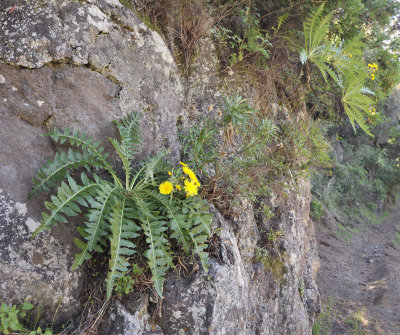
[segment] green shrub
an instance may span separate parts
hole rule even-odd
[[[216,27],[211,30],[213,34],[218,40],[219,44],[231,46],[229,62],[230,66],[233,66],[239,62],[243,61],[246,56],[255,56],[257,64],[266,68],[267,68],[266,60],[268,60],[270,56],[268,49],[271,45],[269,41],[269,35],[260,26],[260,15],[256,12],[254,13],[250,7],[246,7],[246,9],[240,9],[237,13],[243,23],[242,31],[233,32],[233,31],[221,26]]]
[[[41,191],[45,191],[61,182],[58,190],[45,205],[50,213],[43,213],[42,225],[34,232],[33,237],[42,230],[58,223],[67,223],[66,216],[75,216],[82,212],[82,208],[88,208],[84,225],[78,229],[83,238],[74,240],[81,251],[75,258],[74,268],[78,266],[91,257],[92,252],[104,252],[106,245],[110,245],[109,271],[107,281],[107,298],[110,298],[115,282],[126,274],[130,265],[127,258],[139,252],[143,253],[152,274],[152,280],[157,293],[162,296],[164,278],[167,270],[173,266],[173,252],[171,248],[171,240],[178,244],[187,254],[198,255],[205,270],[207,270],[207,240],[210,232],[211,216],[206,202],[197,196],[200,184],[195,174],[187,165],[182,163],[182,168],[172,169],[164,160],[165,152],[151,158],[136,170],[131,167],[141,141],[138,114],[133,113],[119,122],[114,122],[119,133],[120,139],[108,138],[122,162],[125,177],[123,181],[109,162],[103,148],[85,134],[67,129],[63,133],[57,129],[48,134],[56,143],[70,143],[81,151],[69,149],[68,153],[57,153],[55,159],[40,170],[29,196]],[[80,168],[108,171],[112,181],[95,173],[90,178],[82,171],[79,180],[70,172]]]
[[[323,206],[322,202],[321,202],[317,200],[313,200],[311,203],[310,207],[312,212],[313,216],[318,220],[322,218],[324,213],[323,210]]]
[[[344,150],[342,161],[333,165],[330,170],[322,170],[313,176],[312,185],[313,183],[312,192],[315,198],[322,202],[326,208],[336,213],[344,214],[349,219],[357,221],[369,221],[374,222],[376,214],[378,209],[377,204],[383,204],[394,188],[400,181],[400,171],[397,166],[396,155],[396,144],[383,147],[377,146],[371,141],[366,140],[366,136],[358,135],[351,140],[358,145],[352,144],[342,139],[341,142]],[[357,144],[360,142],[364,142],[364,144]]]
[[[22,305],[18,307],[15,305],[9,306],[3,302],[1,303],[0,310],[0,334],[16,334],[17,331],[19,335],[20,334],[38,335],[41,334],[46,335],[50,335],[54,334],[49,329],[43,330],[39,327],[35,330],[31,331],[25,328],[21,322],[28,317],[28,313],[34,309],[34,305],[26,301]]]

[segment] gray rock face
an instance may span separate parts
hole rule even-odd
[[[185,279],[174,276],[170,277],[165,284],[165,298],[163,302],[163,315],[158,321],[165,335],[180,334],[213,334],[217,335],[230,334],[296,334],[300,335],[311,334],[311,321],[318,311],[319,297],[315,282],[315,277],[318,266],[318,260],[312,224],[308,218],[308,199],[295,194],[293,199],[280,219],[279,227],[284,233],[285,246],[280,255],[272,255],[281,261],[262,264],[255,259],[255,248],[261,236],[250,205],[245,200],[237,211],[243,214],[235,219],[236,232],[233,231],[231,224],[216,212],[217,224],[221,230],[220,235],[221,244],[220,259],[211,259],[209,277],[202,271],[189,278]],[[309,187],[307,183],[301,183],[302,195],[307,194]]]
[[[74,314],[79,309],[80,273],[70,271],[70,258],[71,247],[51,236],[42,234],[34,240],[29,239],[32,233],[40,224],[28,214],[27,204],[12,201],[0,188],[0,265],[1,269],[0,276],[0,299],[8,301],[22,300],[26,298],[34,302],[39,302],[45,306],[51,306],[51,310],[44,309],[45,317],[52,318],[58,307],[57,318],[67,318]]]
[[[1,15],[0,22],[4,33],[0,35],[0,57],[7,65],[1,68],[0,92],[7,105],[4,109],[21,110],[19,117],[36,125],[81,127],[91,135],[99,135],[106,127],[110,127],[109,122],[133,110],[144,111],[143,130],[147,141],[145,149],[149,152],[165,147],[170,148],[173,159],[178,159],[179,147],[176,135],[176,117],[181,112],[182,88],[176,66],[168,49],[160,36],[146,27],[130,10],[124,7],[116,0],[83,2],[79,1],[65,0],[52,2],[27,1],[20,3],[11,15]],[[3,2],[0,8],[3,12],[11,2]],[[32,70],[20,71],[22,67]]]
[[[119,300],[116,300],[114,304],[110,309],[108,315],[107,320],[102,329],[101,333],[105,335],[122,335],[126,334],[133,335],[164,335],[159,326],[150,324],[150,316],[147,311],[148,307],[148,301],[147,296],[136,301],[135,306],[129,311],[123,306]]]
[[[80,129],[97,139],[107,148],[106,136],[114,135],[114,128],[110,122],[134,111],[142,111],[143,148],[139,159],[165,148],[170,149],[172,159],[177,161],[180,150],[177,138],[176,120],[181,112],[183,90],[175,63],[161,37],[149,29],[128,9],[115,0],[99,1],[20,1],[11,15],[5,9],[15,3],[4,0],[0,5],[0,61],[0,161],[1,217],[0,261],[2,266],[0,273],[0,300],[18,303],[30,295],[36,303],[42,302],[46,310],[58,311],[57,319],[67,317],[76,309],[82,284],[79,272],[71,272],[73,251],[74,226],[60,225],[48,233],[43,233],[31,242],[30,234],[37,227],[46,196],[36,196],[27,202],[27,195],[38,170],[48,159],[53,157],[56,149],[49,139],[40,136],[55,127]]]

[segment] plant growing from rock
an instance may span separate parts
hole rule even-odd
[[[5,302],[1,302],[0,311],[0,334],[16,334],[18,331],[18,334],[22,334],[37,335],[41,334],[46,335],[53,335],[52,331],[48,329],[42,330],[40,326],[35,330],[31,331],[25,328],[22,322],[29,317],[29,313],[33,310],[35,306],[25,300],[21,306],[12,305],[10,308]]]
[[[138,121],[138,114],[133,113],[120,121],[113,121],[119,133],[119,139],[108,138],[122,162],[124,173],[124,181],[107,159],[107,155],[102,147],[90,137],[80,132],[67,129],[63,132],[57,129],[47,135],[60,145],[66,142],[80,150],[69,149],[67,153],[57,153],[55,159],[42,168],[34,182],[29,197],[39,192],[46,191],[60,183],[57,191],[45,205],[49,212],[42,214],[43,218],[41,226],[34,232],[33,236],[59,222],[68,223],[66,216],[75,216],[82,212],[82,208],[87,208],[84,225],[77,229],[83,238],[74,240],[82,252],[76,255],[73,267],[77,267],[90,258],[94,252],[104,252],[110,246],[109,272],[107,279],[107,298],[109,299],[117,280],[126,274],[130,265],[129,261],[135,253],[141,252],[146,257],[156,291],[161,298],[166,271],[173,266],[173,252],[170,245],[173,240],[188,254],[197,254],[205,270],[207,271],[207,240],[210,232],[211,216],[206,202],[197,196],[200,184],[194,172],[183,162],[180,169],[171,169],[165,161],[166,152],[150,158],[137,169],[131,167],[141,141],[140,128]],[[111,178],[102,177],[93,172],[90,177],[82,171],[79,179],[71,171],[83,168],[89,171],[106,171]],[[138,248],[139,242],[145,239],[145,250]]]
[[[366,86],[366,81],[375,81],[375,72],[379,67],[375,64],[367,67],[362,57],[363,55],[362,49],[364,45],[358,37],[348,41],[342,41],[334,43],[328,39],[329,30],[332,14],[323,15],[324,3],[311,13],[304,23],[304,28],[305,44],[300,53],[300,60],[303,65],[310,63],[316,65],[326,84],[330,77],[341,91],[341,96],[338,100],[340,111],[347,114],[354,131],[356,122],[368,135],[373,136],[365,119],[370,116],[371,110],[376,103],[371,97],[376,93]]]

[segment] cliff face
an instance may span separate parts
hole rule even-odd
[[[80,310],[79,298],[82,288],[82,277],[79,271],[72,272],[74,225],[62,225],[31,240],[29,235],[37,227],[46,195],[27,201],[26,197],[38,170],[56,151],[54,144],[40,135],[55,127],[81,129],[106,145],[105,138],[114,133],[109,123],[133,110],[143,111],[142,128],[144,139],[141,158],[164,148],[170,149],[172,161],[178,162],[180,156],[177,123],[189,126],[200,114],[212,112],[208,106],[214,106],[215,113],[225,88],[236,81],[218,78],[218,61],[211,43],[203,41],[189,81],[182,79],[172,56],[160,35],[148,28],[131,10],[115,0],[63,1],[47,2],[21,1],[11,14],[6,9],[14,3],[5,0],[0,6],[0,24],[3,32],[0,36],[0,162],[0,265],[0,301],[21,302],[29,295],[35,302],[44,304],[49,311],[58,311],[57,318],[63,320]],[[165,298],[156,313],[152,297],[145,296],[113,304],[103,328],[105,334],[311,334],[311,323],[319,308],[318,292],[314,280],[318,266],[313,227],[309,217],[310,188],[307,181],[299,179],[294,190],[285,196],[276,194],[268,205],[282,213],[273,220],[274,228],[283,231],[282,242],[272,262],[256,257],[255,250],[261,239],[261,231],[267,229],[271,223],[257,221],[251,204],[245,199],[240,200],[235,211],[240,214],[227,221],[215,208],[215,224],[220,230],[208,275],[199,270],[191,274],[174,272],[170,274],[165,284]],[[257,97],[250,85],[236,84],[238,91],[245,90],[257,105]]]

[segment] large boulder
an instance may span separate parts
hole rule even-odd
[[[177,137],[176,121],[181,111],[183,91],[177,68],[168,49],[159,35],[146,27],[136,15],[117,1],[40,1],[19,1],[13,13],[7,14],[14,2],[4,0],[0,5],[0,24],[3,32],[0,36],[0,190],[0,265],[0,300],[18,303],[29,297],[49,311],[49,317],[53,318],[53,313],[57,311],[56,319],[68,318],[78,309],[83,277],[78,272],[70,271],[75,250],[73,241],[75,229],[74,225],[60,225],[50,232],[42,233],[31,241],[31,234],[39,224],[44,201],[49,195],[39,196],[27,201],[27,195],[38,170],[58,149],[48,138],[40,136],[55,127],[81,129],[98,140],[108,148],[106,137],[115,134],[111,121],[120,118],[133,111],[142,111],[141,121],[144,144],[139,159],[143,158],[164,148],[169,149],[173,160],[177,161],[180,150]]]

